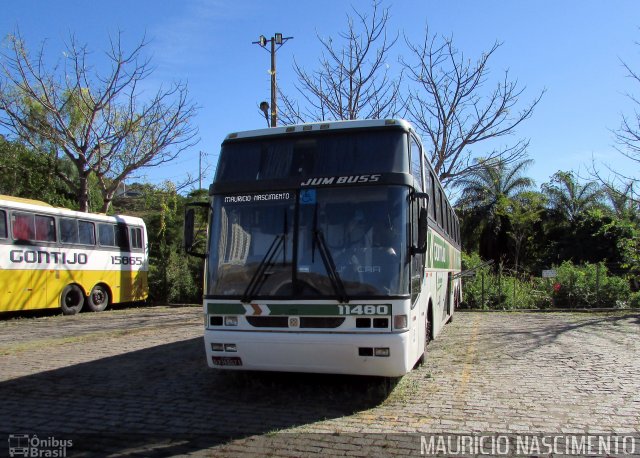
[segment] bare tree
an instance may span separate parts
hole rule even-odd
[[[422,44],[414,44],[404,37],[413,61],[401,60],[413,83],[406,103],[409,116],[428,144],[431,162],[442,183],[447,184],[497,161],[505,164],[520,161],[525,155],[529,140],[519,139],[515,144],[490,151],[482,151],[482,158],[474,157],[471,147],[481,142],[513,134],[517,126],[531,116],[544,91],[539,94],[534,100],[519,111],[515,110],[525,88],[519,88],[517,81],[510,80],[507,70],[502,79],[491,91],[485,91],[489,71],[488,61],[501,45],[497,42],[474,62],[465,58],[464,54],[455,47],[451,38],[432,36],[427,28]]]
[[[623,115],[620,128],[614,132],[616,141],[616,148],[620,153],[631,161],[636,163],[640,168],[640,113],[636,108],[632,116]],[[607,165],[607,167],[612,176],[605,179],[598,171],[594,164],[592,168],[592,172],[598,180],[602,182],[609,192],[616,193],[623,197],[627,198],[636,205],[640,204],[640,199],[634,196],[634,187],[640,190],[639,176],[632,172],[633,167],[630,168],[631,173],[620,170],[616,170]],[[634,71],[628,64],[623,61],[622,64],[628,73],[628,77],[632,79],[634,83],[640,83],[640,74]],[[640,99],[636,96],[632,94],[628,94],[629,99],[633,101],[636,106],[640,106]]]
[[[347,15],[347,31],[338,34],[344,45],[336,45],[331,37],[325,39],[317,36],[324,50],[319,60],[319,68],[310,72],[295,62],[294,69],[298,82],[296,89],[302,97],[304,108],[295,100],[280,91],[281,107],[280,119],[286,124],[309,121],[334,120],[349,120],[361,118],[377,118],[394,117],[402,110],[399,95],[401,85],[402,73],[396,78],[391,77],[388,61],[390,52],[398,37],[390,38],[387,34],[387,24],[389,20],[389,10],[380,8],[381,2],[375,1],[373,5],[371,14],[365,14],[353,9],[354,15]]]
[[[129,53],[123,49],[120,34],[113,40],[106,54],[108,70],[103,75],[88,63],[89,51],[72,36],[67,44],[63,62],[48,68],[43,44],[33,59],[28,51],[19,33],[8,36],[8,47],[1,53],[0,96],[0,124],[41,151],[52,150],[56,157],[68,157],[77,169],[78,177],[59,175],[76,193],[80,211],[89,211],[88,182],[90,175],[96,176],[103,195],[102,211],[107,211],[120,183],[135,170],[156,166],[170,161],[187,148],[196,144],[197,129],[190,124],[197,107],[189,101],[186,84],[174,83],[167,89],[161,88],[149,97],[140,89],[141,83],[153,73],[150,61],[141,55],[147,43],[144,38]]]

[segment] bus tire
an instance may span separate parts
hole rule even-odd
[[[66,286],[62,291],[60,303],[63,315],[74,315],[78,313],[82,310],[85,300],[84,294],[81,288],[76,285],[72,284]]]
[[[87,304],[88,310],[94,312],[98,312],[102,311],[106,309],[110,302],[110,298],[109,293],[107,289],[104,285],[99,284],[94,286],[89,295],[87,299]]]
[[[431,305],[430,305],[425,318],[425,332],[424,349],[422,354],[418,361],[420,365],[426,364],[427,348],[428,345],[433,338],[433,331],[431,313]]]

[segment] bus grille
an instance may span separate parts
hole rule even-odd
[[[343,324],[346,318],[343,317],[300,317],[300,328],[336,328]]]
[[[247,316],[246,319],[249,324],[255,327],[288,328],[288,317],[284,316]]]
[[[336,328],[340,326],[344,323],[345,319],[344,317],[300,317],[300,328],[327,329]],[[247,316],[246,319],[251,326],[261,328],[289,328],[289,317],[285,316]]]

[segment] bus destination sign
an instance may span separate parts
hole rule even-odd
[[[278,201],[285,201],[292,200],[294,196],[291,192],[285,192],[275,193],[266,193],[251,195],[246,195],[224,196],[224,203],[253,203],[257,202]]]

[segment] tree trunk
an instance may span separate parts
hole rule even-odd
[[[103,195],[103,204],[101,209],[101,213],[107,213],[111,205],[115,192],[114,190],[113,192],[109,192]]]
[[[89,174],[81,170],[78,170],[79,174],[79,183],[77,195],[79,207],[79,211],[84,212],[89,212],[89,201],[88,184],[88,180]]]

